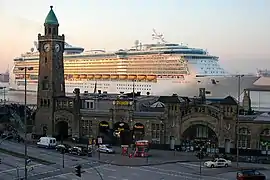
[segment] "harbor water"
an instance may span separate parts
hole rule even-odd
[[[270,112],[270,92],[252,92],[250,93],[252,104],[251,102],[253,110],[257,111]],[[13,102],[24,103],[24,92],[22,91],[8,91],[4,93],[2,92],[0,95],[1,102],[3,102],[3,100],[5,97],[6,101]],[[27,92],[27,104],[36,104],[37,100],[36,99],[36,92]],[[241,97],[241,102],[243,97]]]

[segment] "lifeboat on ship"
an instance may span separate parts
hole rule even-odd
[[[110,75],[111,79],[117,79],[118,77],[118,75],[111,75],[111,77]]]
[[[147,77],[145,75],[138,75],[138,80],[143,80]]]
[[[110,75],[102,75],[102,78],[105,79],[109,79],[110,77]]]
[[[94,75],[95,79],[99,79],[103,76],[101,75],[95,75],[95,77]]]
[[[148,75],[147,78],[148,81],[151,81],[157,78],[156,77],[155,75]]]
[[[83,74],[81,75],[80,76],[81,79],[86,79],[87,77],[87,75]]]
[[[119,75],[119,79],[121,79],[122,80],[127,78],[127,75]]]
[[[129,80],[133,80],[136,79],[137,76],[135,75],[129,75],[128,78]]]
[[[15,75],[15,79],[21,79],[21,76],[17,74]]]
[[[93,79],[94,77],[94,75],[88,74],[87,77],[87,79]]]
[[[74,79],[79,79],[79,75],[75,74],[73,76]]]

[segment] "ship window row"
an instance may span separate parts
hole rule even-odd
[[[218,67],[220,68],[208,68],[210,67],[204,68],[203,67],[200,69],[204,70],[202,69],[212,70],[210,69],[215,70],[222,70],[222,68]]]
[[[69,70],[86,69],[116,69],[121,67],[122,68],[137,68],[142,66],[150,68],[155,68],[155,69],[159,67],[162,68],[164,67],[162,66],[170,67],[174,67],[179,66],[177,67],[182,67],[185,65],[183,64],[165,64],[167,63],[161,64],[155,64],[151,63],[153,64],[135,64],[131,65],[119,64],[111,66],[110,65],[102,66],[92,66],[94,65],[89,66],[83,65],[85,66],[66,66],[65,64],[65,70]]]
[[[106,83],[105,84],[97,83],[96,86],[103,86],[101,85],[106,86],[110,86],[110,84]],[[86,84],[84,83],[76,83],[76,85],[81,85],[82,86]],[[64,84],[70,85],[74,85],[74,83],[66,83]],[[88,84],[88,85],[95,86],[95,83],[90,83],[92,84]]]
[[[216,74],[220,73],[224,74],[226,72],[222,71],[204,71],[207,75],[208,73],[208,72],[212,74],[214,73],[218,73]]]
[[[119,87],[116,88],[119,90],[133,90],[133,88]],[[151,89],[143,88],[135,88],[136,92],[138,90],[142,90],[147,91],[145,90],[151,91]]]
[[[89,86],[79,85],[75,84],[77,85],[73,84],[69,84],[68,86],[67,84],[67,87],[78,88],[87,88],[85,89],[91,88],[88,90],[91,90],[95,88],[95,86]],[[96,89],[100,89],[98,88],[102,89],[106,89],[110,88],[106,86],[101,87],[97,86]]]
[[[215,60],[216,58],[217,57],[205,56],[184,56],[184,58],[191,59],[202,59]]]
[[[143,84],[134,84],[134,87],[151,87],[151,85]],[[133,84],[117,84],[117,86],[129,86],[133,87]]]

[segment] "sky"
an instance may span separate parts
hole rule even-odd
[[[183,43],[187,44],[191,47],[196,47],[206,49],[211,54],[220,57],[220,63],[227,71],[235,73],[250,73],[255,72],[257,68],[262,69],[270,68],[270,0],[76,0],[48,0],[44,1],[36,0],[0,0],[0,19],[1,23],[0,40],[0,62],[1,60],[0,72],[5,71],[8,67],[12,68],[14,57],[18,57],[22,53],[30,50],[33,46],[33,41],[37,41],[37,33],[43,33],[43,23],[50,9],[50,5],[54,6],[54,11],[60,24],[60,33],[65,34],[67,42],[75,46],[83,46],[86,50],[97,49],[115,50],[129,48],[133,46],[136,39],[143,43],[154,43],[151,36],[153,28],[164,35],[166,41],[174,43]]]

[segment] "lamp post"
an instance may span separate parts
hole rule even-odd
[[[240,107],[240,103],[241,87],[241,77],[243,77],[243,75],[237,75],[238,79],[238,97],[237,110],[237,114],[236,129],[236,157],[237,167],[239,167],[239,127],[240,123],[239,121]]]
[[[20,67],[19,70],[24,71],[24,83],[25,87],[24,92],[24,155],[25,165],[24,163],[25,178],[23,179],[27,180],[27,166],[28,162],[27,151],[27,107],[26,109],[27,103],[27,81],[26,77],[27,71],[29,71],[33,70],[33,67]]]

